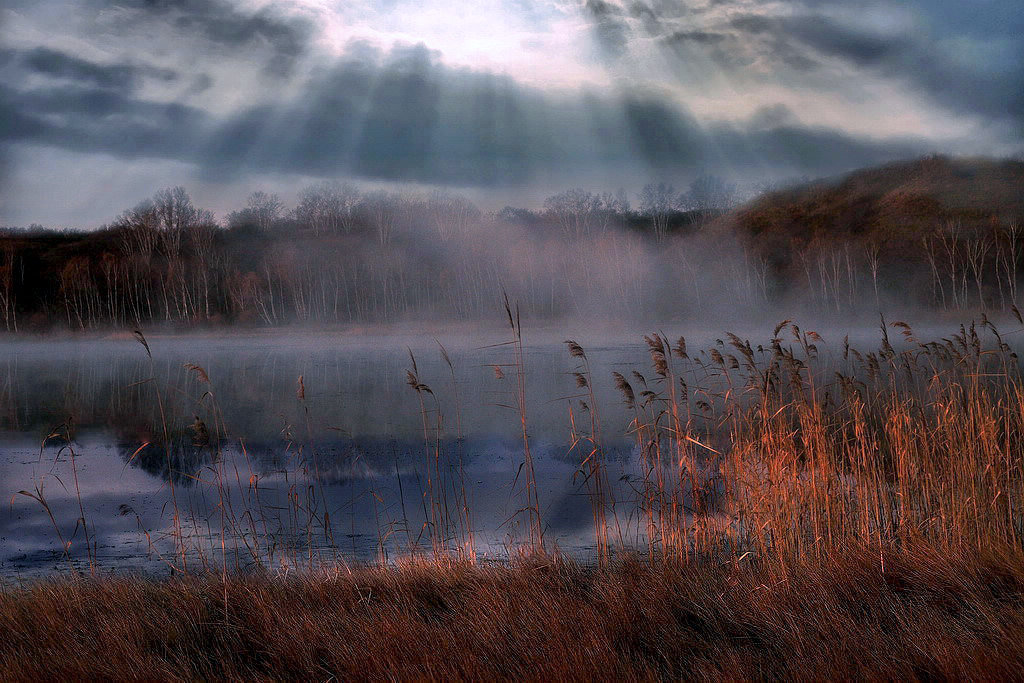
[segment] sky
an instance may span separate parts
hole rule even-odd
[[[254,190],[276,191],[287,201],[304,185],[325,179],[352,180],[362,185],[457,189],[487,207],[539,205],[545,196],[573,187],[637,191],[645,182],[666,181],[683,187],[699,174],[717,174],[742,185],[830,175],[885,161],[934,153],[1018,156],[1024,152],[1024,18],[1017,0],[911,0],[897,3],[868,0],[537,0],[284,0],[4,0],[0,5],[0,225],[98,226],[165,186],[184,185],[198,204],[224,216]]]

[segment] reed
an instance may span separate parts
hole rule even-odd
[[[610,560],[610,536],[607,516],[609,507],[614,512],[615,499],[608,480],[606,460],[601,438],[600,420],[593,385],[593,377],[585,350],[575,341],[567,339],[566,344],[571,358],[577,359],[580,364],[573,373],[577,389],[584,392],[570,398],[569,407],[570,434],[571,438],[570,452],[577,451],[580,458],[579,468],[573,476],[581,475],[588,490],[593,516],[598,566],[606,567]],[[581,415],[586,415],[588,424],[585,430],[579,429],[572,405],[572,399],[577,399]],[[623,538],[619,533],[620,543]]]
[[[266,505],[244,441],[238,441],[248,480],[221,447],[229,432],[206,369],[190,364],[183,369],[199,384],[193,444],[210,452],[210,463],[195,474],[177,471],[172,455],[171,417],[152,368],[146,384],[155,390],[173,511],[173,558],[163,557],[137,515],[151,550],[173,570],[171,581],[55,577],[23,588],[0,587],[0,679],[89,677],[175,679],[296,677],[509,679],[838,678],[1018,677],[1024,662],[1024,462],[1024,374],[1006,336],[986,317],[936,341],[923,341],[905,321],[880,322],[878,347],[864,352],[845,340],[833,348],[817,333],[782,320],[763,345],[729,334],[700,350],[658,332],[643,337],[652,370],[611,374],[630,415],[624,433],[635,442],[634,499],[613,490],[604,444],[612,422],[599,414],[590,359],[581,344],[567,341],[577,393],[570,398],[569,433],[592,510],[596,565],[578,564],[546,543],[527,420],[525,354],[519,312],[506,300],[512,362],[492,365],[499,380],[514,374],[511,407],[522,431],[523,459],[516,476],[529,529],[525,545],[502,564],[478,557],[465,470],[455,365],[442,345],[456,406],[456,466],[442,444],[444,425],[440,399],[423,379],[413,353],[406,379],[418,397],[423,437],[424,527],[431,553],[422,553],[410,533],[409,554],[390,559],[385,546],[394,528],[373,491],[380,563],[375,567],[350,567],[332,532],[303,377],[296,392],[309,438],[298,448],[288,432],[287,507]],[[70,424],[47,438],[63,438],[69,458],[90,570],[98,575],[97,543],[83,506]],[[45,509],[70,564],[70,540],[43,493],[44,476],[27,495]],[[201,496],[213,493],[213,511],[173,487],[176,481],[193,481]],[[630,505],[636,530],[620,525],[619,512]]]
[[[648,534],[660,539],[660,556],[684,562],[701,555],[752,552],[779,557],[821,557],[845,546],[870,543],[879,548],[926,542],[946,550],[1018,543],[1022,524],[1020,506],[1024,489],[1020,456],[1024,435],[1024,387],[1015,355],[992,323],[986,320],[938,342],[919,342],[906,322],[891,324],[905,336],[901,351],[892,346],[884,320],[879,350],[862,353],[844,344],[842,367],[830,368],[822,338],[787,321],[777,327],[766,349],[733,336],[690,359],[681,342],[674,350],[681,368],[670,362],[664,337],[647,337],[655,372],[662,381],[658,391],[641,392],[647,412],[632,425],[645,453],[652,453],[653,491],[647,495]],[[627,403],[635,403],[635,392],[622,375],[616,379]]]
[[[526,369],[521,318],[518,304],[513,306],[507,294],[503,292],[504,309],[512,338],[486,348],[504,348],[512,350],[512,363],[490,364],[496,380],[502,381],[506,379],[505,368],[512,368],[515,373],[515,382],[511,402],[497,405],[513,411],[518,419],[523,447],[523,459],[516,471],[512,486],[513,491],[521,484],[524,501],[502,525],[515,526],[521,513],[527,513],[527,544],[518,546],[517,553],[528,555],[544,555],[548,552],[544,539],[545,530],[533,456],[530,443],[527,415],[526,380]]]
[[[454,491],[460,514],[459,522],[462,530],[460,542],[460,556],[471,562],[476,562],[476,548],[475,537],[472,524],[471,503],[467,486],[464,452],[464,436],[461,417],[461,405],[455,371],[455,366],[447,350],[440,342],[436,340],[442,359],[448,368],[450,373],[456,419],[456,443],[458,475],[458,481],[453,483],[453,487],[457,482],[457,489]]]
[[[1017,356],[995,324],[985,317],[937,341],[922,341],[908,323],[880,321],[878,348],[863,352],[846,341],[832,348],[818,333],[783,320],[762,345],[728,334],[703,350],[658,332],[643,337],[652,369],[610,376],[630,413],[623,432],[635,442],[633,496],[609,476],[605,447],[612,422],[599,413],[594,386],[598,380],[585,349],[574,341],[566,341],[576,388],[569,409],[570,452],[579,456],[577,478],[590,500],[597,565],[606,568],[618,554],[642,551],[653,566],[773,558],[781,567],[794,560],[821,559],[848,546],[896,549],[920,543],[940,550],[1018,548],[1024,531],[1024,379]],[[150,360],[150,377],[142,381],[156,396],[159,446],[164,452],[170,497],[174,570],[186,574],[193,562],[202,570],[307,569],[344,563],[346,553],[335,540],[304,377],[299,377],[297,399],[307,438],[297,440],[286,426],[285,504],[268,506],[243,440],[237,455],[225,456],[228,429],[207,371],[197,364],[184,365],[197,395],[191,447],[203,452],[206,464],[196,472],[179,471],[173,452],[175,416],[154,373],[149,345],[140,331],[136,336]],[[442,401],[423,379],[412,352],[406,380],[418,396],[423,442],[423,528],[430,554],[437,561],[476,561],[479,557],[463,454],[462,427],[454,362],[441,345],[455,400],[455,451],[445,446]],[[510,362],[493,364],[498,379],[514,379],[509,404],[521,432],[523,457],[511,486],[522,496],[511,519],[525,517],[527,533],[519,547],[527,555],[549,555],[527,419],[526,364],[519,310],[504,299],[511,339],[495,346],[512,352]],[[90,571],[97,571],[96,539],[86,517],[70,425],[62,433],[78,506],[75,528],[84,532]],[[376,492],[369,492],[378,522],[378,555],[389,563],[387,542],[398,528]],[[67,560],[70,538],[52,512],[39,481],[34,491],[21,491],[46,509]],[[405,512],[405,490],[397,473],[409,552],[419,552]],[[144,529],[149,549],[160,544]],[[181,492],[178,481],[197,484]]]
[[[440,423],[440,410],[433,392],[429,386],[420,381],[415,357],[410,349],[409,353],[412,369],[407,371],[407,384],[416,392],[420,408],[425,455],[424,461],[427,485],[426,490],[423,494],[424,502],[424,526],[429,538],[433,554],[437,558],[443,557],[447,552],[447,511],[443,496],[444,484],[440,463],[439,427],[432,440],[428,417],[428,412],[424,396],[430,396],[435,402],[434,411]]]

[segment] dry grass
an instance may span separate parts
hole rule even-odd
[[[786,321],[778,325],[768,346],[755,346],[731,334],[706,351],[688,353],[684,339],[673,344],[661,334],[646,337],[654,373],[647,378],[633,372],[634,387],[620,375],[615,381],[637,416],[631,426],[644,460],[644,479],[637,518],[646,520],[649,556],[680,562],[753,553],[779,559],[821,557],[852,545],[897,548],[922,543],[951,552],[965,548],[1020,547],[1024,504],[1024,386],[1017,357],[987,319],[936,342],[920,342],[906,323],[881,324],[881,347],[864,354],[844,343],[841,349],[829,348],[819,335]],[[893,330],[902,333],[901,344],[888,339]]]
[[[189,577],[166,581],[123,578],[96,580],[58,579],[0,593],[0,679],[14,680],[102,678],[120,679],[273,678],[307,679],[531,679],[535,680],[781,678],[1019,678],[1024,667],[1024,563],[1017,554],[963,552],[949,555],[922,547],[884,554],[884,574],[877,551],[851,550],[813,562],[653,568],[641,561],[618,562],[610,570],[590,570],[559,562],[527,562],[511,567],[424,564],[289,577]]]
[[[605,380],[593,374],[584,348],[570,341],[579,409],[568,413],[569,456],[577,458],[576,484],[590,495],[598,563],[603,568],[615,554],[645,551],[651,565],[733,560],[750,555],[783,563],[827,556],[850,546],[897,550],[918,544],[949,551],[1020,548],[1024,526],[1024,382],[1018,358],[993,324],[984,319],[935,342],[921,342],[907,323],[882,321],[880,347],[863,353],[847,344],[829,346],[818,334],[783,320],[763,346],[729,334],[708,349],[696,350],[658,333],[644,337],[652,363],[649,373],[612,374],[632,417],[626,431],[635,441],[634,461],[613,492],[603,454],[610,427],[598,417],[594,384]],[[178,572],[228,570],[254,564],[272,571],[283,567],[313,569],[326,557],[334,563],[340,556],[328,510],[302,377],[298,389],[309,435],[309,443],[289,444],[287,523],[276,531],[269,528],[260,483],[242,444],[243,462],[222,450],[226,429],[207,374],[199,366],[185,366],[202,380],[201,406],[213,433],[196,417],[213,460],[195,474],[180,471],[218,503],[211,509],[178,508],[168,425],[159,387],[154,384],[167,459],[173,550],[161,545],[162,557]],[[419,398],[424,440],[423,521],[419,530],[409,525],[403,492],[401,521],[377,511],[381,560],[392,552],[425,552],[442,561],[477,559],[477,544],[473,518],[462,460],[442,451],[441,438],[446,429],[434,391],[421,381],[414,357],[408,379]],[[541,555],[555,546],[545,544],[544,503],[538,492],[527,414],[523,344],[518,314],[506,305],[513,340],[497,345],[511,352],[515,360],[503,366],[516,374],[507,404],[522,431],[522,459],[513,483],[526,533],[508,539],[517,550]],[[409,544],[399,548],[390,537],[404,528]],[[22,492],[46,508],[39,483],[35,492]],[[91,531],[83,509],[77,523]]]
[[[871,352],[828,347],[818,335],[785,321],[776,328],[768,345],[755,347],[734,335],[701,352],[659,334],[646,337],[652,374],[614,375],[615,383],[635,416],[629,427],[640,457],[636,500],[616,500],[608,491],[590,367],[583,347],[568,343],[583,403],[570,431],[593,509],[599,566],[588,569],[546,553],[527,429],[522,344],[518,318],[508,307],[515,357],[515,411],[523,430],[523,509],[530,519],[524,559],[501,567],[475,565],[464,475],[442,469],[422,405],[426,464],[434,473],[424,499],[432,553],[398,567],[325,570],[313,560],[312,527],[328,518],[303,501],[309,547],[307,571],[283,576],[255,544],[256,575],[228,574],[224,537],[239,526],[232,510],[222,508],[221,565],[203,563],[209,573],[187,575],[185,539],[177,536],[182,563],[174,580],[57,578],[0,594],[0,679],[107,677],[112,678],[491,679],[860,678],[1020,678],[1024,667],[1024,466],[1024,382],[1017,357],[987,319],[936,342],[921,343],[906,323],[882,324],[881,347]],[[408,382],[419,394],[430,393],[414,363]],[[218,501],[228,478],[217,474]],[[304,567],[296,550],[288,566]]]

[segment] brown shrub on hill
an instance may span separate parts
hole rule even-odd
[[[992,223],[1024,220],[1024,161],[931,157],[924,159],[856,171],[835,182],[821,182],[768,194],[724,217],[718,222],[764,242],[809,242],[817,238],[843,238],[880,239],[888,242],[917,241],[924,235],[949,221],[960,221],[966,228],[981,228]]]
[[[843,295],[851,302],[873,299],[876,308],[887,291],[896,292],[896,300],[943,309],[1006,307],[1015,302],[1020,256],[1019,240],[1024,222],[1024,161],[931,157],[857,171],[837,180],[817,182],[765,195],[714,221],[707,229],[727,239],[738,238],[760,261],[771,265],[771,275],[780,293],[839,309]],[[977,291],[969,296],[963,283],[971,280]],[[866,296],[864,282],[870,282],[872,291]]]

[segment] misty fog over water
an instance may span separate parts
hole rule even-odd
[[[417,394],[405,383],[413,352],[421,381],[430,385],[438,404],[429,407],[429,446],[437,437],[448,457],[463,456],[477,499],[479,529],[496,551],[515,534],[500,525],[516,511],[511,489],[522,454],[519,418],[507,407],[514,402],[512,379],[497,376],[510,362],[503,331],[447,341],[452,370],[443,362],[438,342],[428,336],[308,333],[170,336],[149,338],[153,362],[134,339],[11,341],[3,342],[0,482],[13,493],[43,477],[48,501],[61,524],[77,516],[73,495],[60,483],[69,479],[64,437],[39,445],[58,425],[69,424],[91,519],[107,545],[102,554],[120,568],[139,566],[160,570],[137,526],[143,522],[154,536],[167,529],[168,473],[162,439],[161,400],[172,441],[175,481],[197,510],[206,510],[202,480],[214,456],[210,447],[195,446],[194,420],[224,424],[223,458],[265,479],[266,504],[284,506],[298,461],[314,448],[332,515],[350,537],[337,544],[360,560],[373,559],[378,549],[378,522],[423,517],[418,505],[423,486],[424,434]],[[587,505],[573,476],[578,455],[571,453],[568,406],[578,391],[570,374],[576,365],[550,333],[526,352],[530,431],[554,532],[570,547],[588,544]],[[59,544],[42,507],[19,496],[3,517],[3,574],[45,571],[60,559]],[[608,378],[600,383],[598,407],[614,426],[606,447],[624,474],[629,466],[631,443],[622,429],[629,419]],[[644,362],[644,349],[615,342],[588,349],[597,373]],[[185,364],[194,363],[209,374],[208,386]],[[388,546],[397,548],[408,540],[405,534],[394,536]],[[374,495],[387,502],[374,511]]]
[[[101,563],[108,568],[165,571],[160,556],[170,548],[169,479],[190,519],[200,558],[220,554],[216,495],[211,492],[211,475],[220,464],[240,486],[256,481],[280,541],[362,560],[400,556],[415,542],[425,514],[421,504],[430,455],[435,450],[452,469],[462,462],[471,493],[480,553],[501,558],[521,540],[515,486],[522,464],[522,429],[515,409],[515,372],[507,331],[496,325],[471,334],[437,335],[391,330],[154,335],[146,340],[153,357],[130,334],[103,338],[12,339],[0,343],[0,483],[14,499],[0,517],[5,552],[0,569],[7,576],[44,572],[66,564],[46,509],[18,490],[43,494],[61,532],[72,538],[70,557],[81,568],[86,559],[72,475],[76,475]],[[548,537],[564,551],[586,559],[592,551],[592,518],[579,463],[587,456],[571,432],[594,409],[600,420],[600,440],[620,509],[632,510],[639,476],[636,442],[629,430],[632,414],[614,385],[613,371],[634,379],[634,369],[655,383],[647,348],[638,334],[583,327],[578,335],[542,327],[525,330],[526,417]],[[285,511],[296,495],[310,495],[316,488],[337,527],[335,539],[306,539]],[[723,384],[713,361],[714,349],[728,350],[718,335],[694,325],[686,343],[698,361],[682,378],[696,390]],[[826,366],[844,367],[844,338],[866,350],[879,346],[880,328],[857,324],[821,330],[816,352]],[[595,403],[577,386],[575,373],[583,368],[562,341],[573,338],[586,349]],[[772,330],[750,325],[734,329],[755,348],[768,342]],[[956,328],[938,320],[913,331],[923,340],[954,334]],[[407,372],[415,368],[418,381],[429,388],[422,413],[418,393],[409,386]],[[702,422],[711,449],[717,444],[715,419]],[[625,511],[619,523],[635,532],[637,520]],[[197,423],[221,438],[212,443],[197,432]],[[678,324],[665,330],[672,339],[687,328]],[[74,449],[77,471],[72,473],[69,446]],[[234,504],[247,503],[235,492]],[[892,343],[903,343],[894,329]]]

